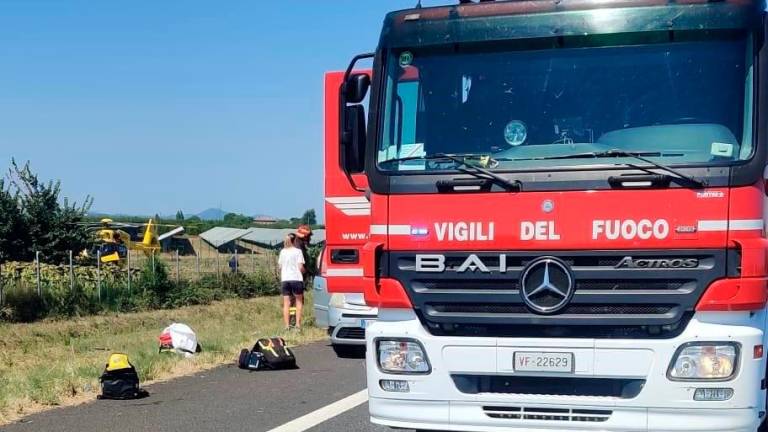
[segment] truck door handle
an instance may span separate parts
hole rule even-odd
[[[338,264],[357,264],[359,261],[359,251],[356,249],[332,249],[331,252],[331,263]]]
[[[620,188],[624,189],[633,188],[655,188],[668,187],[671,182],[671,176],[664,174],[643,174],[639,175],[609,176],[608,183],[614,188]]]
[[[492,185],[492,180],[472,178],[470,179],[460,179],[440,180],[435,183],[439,192],[461,192],[484,191],[489,191]]]

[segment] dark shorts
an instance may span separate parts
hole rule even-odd
[[[301,281],[284,281],[281,285],[282,295],[284,296],[299,295],[303,295],[304,291],[304,283]]]

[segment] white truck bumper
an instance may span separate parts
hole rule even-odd
[[[382,310],[378,321],[366,329],[367,367],[370,415],[373,423],[400,428],[454,431],[526,431],[533,432],[556,431],[632,431],[675,432],[689,431],[756,432],[765,410],[765,391],[760,388],[765,375],[765,356],[755,359],[752,352],[755,346],[764,344],[765,313],[698,313],[681,335],[673,339],[635,339],[631,340],[589,339],[438,337],[428,334],[412,310]],[[454,382],[454,376],[532,376],[513,371],[513,352],[522,350],[573,352],[576,370],[567,377],[578,378],[635,379],[644,380],[643,388],[633,397],[590,396],[587,388],[583,395],[523,394],[510,392],[462,393]],[[741,356],[735,376],[727,382],[678,382],[667,379],[667,371],[675,352],[683,343],[696,342],[738,342],[741,346]],[[396,375],[381,372],[378,366],[375,340],[388,337],[417,339],[426,350],[432,369],[429,375]],[[702,402],[692,400],[696,388],[731,388],[735,392],[729,400],[720,402]],[[408,380],[410,390],[407,394],[382,391],[380,380]],[[542,377],[563,377],[563,375],[538,373]]]

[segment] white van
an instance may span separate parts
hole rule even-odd
[[[316,327],[327,328],[334,351],[340,356],[352,355],[365,349],[365,328],[378,317],[378,309],[367,306],[362,293],[328,294],[325,278],[322,276],[322,253],[318,263],[317,276],[314,277],[313,289],[315,321]]]

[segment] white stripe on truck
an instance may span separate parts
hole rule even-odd
[[[411,225],[370,225],[370,235],[410,235],[411,233]]]
[[[370,215],[371,204],[365,196],[353,196],[351,197],[330,197],[326,198],[327,202],[335,207],[347,216],[366,216]]]
[[[337,277],[361,277],[365,274],[363,268],[327,268],[326,271],[326,276]]]
[[[761,219],[734,219],[732,220],[703,220],[698,222],[698,231],[706,232],[723,231],[732,230],[730,231],[762,230],[764,226],[764,221]]]

